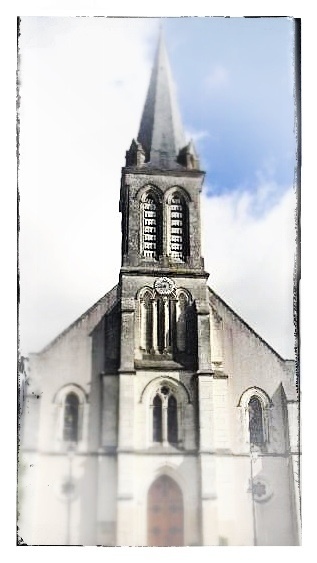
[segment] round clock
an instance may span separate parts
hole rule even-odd
[[[169,295],[174,291],[175,287],[175,286],[174,282],[170,279],[166,277],[164,277],[157,279],[154,283],[154,287],[157,292],[158,293],[162,295]]]

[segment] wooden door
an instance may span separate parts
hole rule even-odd
[[[184,525],[183,502],[182,492],[174,480],[165,475],[158,478],[151,486],[148,493],[148,546],[184,546]]]

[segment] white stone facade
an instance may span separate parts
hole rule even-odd
[[[160,366],[119,373],[105,373],[103,361],[106,354],[103,345],[94,352],[94,339],[102,343],[103,319],[114,305],[117,295],[116,287],[47,349],[31,358],[27,402],[24,411],[21,462],[20,535],[27,544],[147,545],[147,491],[159,475],[168,475],[177,483],[183,493],[184,511],[184,545],[297,545],[298,540],[298,422],[296,385],[289,361],[285,362],[209,289],[210,355],[213,368],[210,373],[193,371]],[[153,442],[153,397],[162,386],[170,389],[177,399],[178,443],[173,445],[164,440],[160,444]],[[68,391],[78,393],[81,435],[75,445],[63,441],[63,398]],[[259,397],[263,407],[263,429],[266,443],[260,448],[250,448],[248,401],[253,396]],[[263,499],[252,499],[251,480],[266,489]],[[74,489],[67,493],[67,484],[70,480]],[[91,337],[97,325],[96,337]]]
[[[208,287],[201,250],[200,223],[200,196],[204,175],[192,143],[184,147],[178,144],[183,137],[173,129],[173,104],[168,104],[170,76],[166,69],[166,53],[160,43],[139,137],[127,153],[127,165],[122,172],[120,207],[122,215],[122,265],[118,284],[41,352],[30,357],[20,435],[19,514],[19,537],[28,545],[176,546],[253,545],[296,545],[300,544],[299,441],[298,399],[293,362],[284,360]],[[165,139],[162,129],[168,115],[168,121]],[[166,146],[178,151],[166,155]],[[155,104],[155,89],[161,103]],[[153,137],[156,146],[148,145]]]

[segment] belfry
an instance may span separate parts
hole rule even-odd
[[[204,176],[194,144],[185,137],[164,40],[161,32],[138,134],[131,144],[122,170],[119,207],[122,219],[122,257],[118,284],[41,351],[29,357],[28,385],[21,421],[20,452],[21,473],[19,534],[27,545],[177,546],[250,545],[296,545],[300,544],[299,495],[298,400],[293,361],[283,359],[207,285],[208,277],[201,252],[200,198]]]

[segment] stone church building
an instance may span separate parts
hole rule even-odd
[[[186,143],[163,39],[160,37],[138,135],[129,148],[122,174],[119,205],[122,219],[122,261],[118,284],[40,352],[29,357],[23,411],[20,422],[19,540],[29,545],[173,546],[206,546],[299,545],[300,525],[298,398],[293,361],[285,360],[222,300],[207,284],[208,276],[201,253],[200,198],[204,176],[193,143]]]

